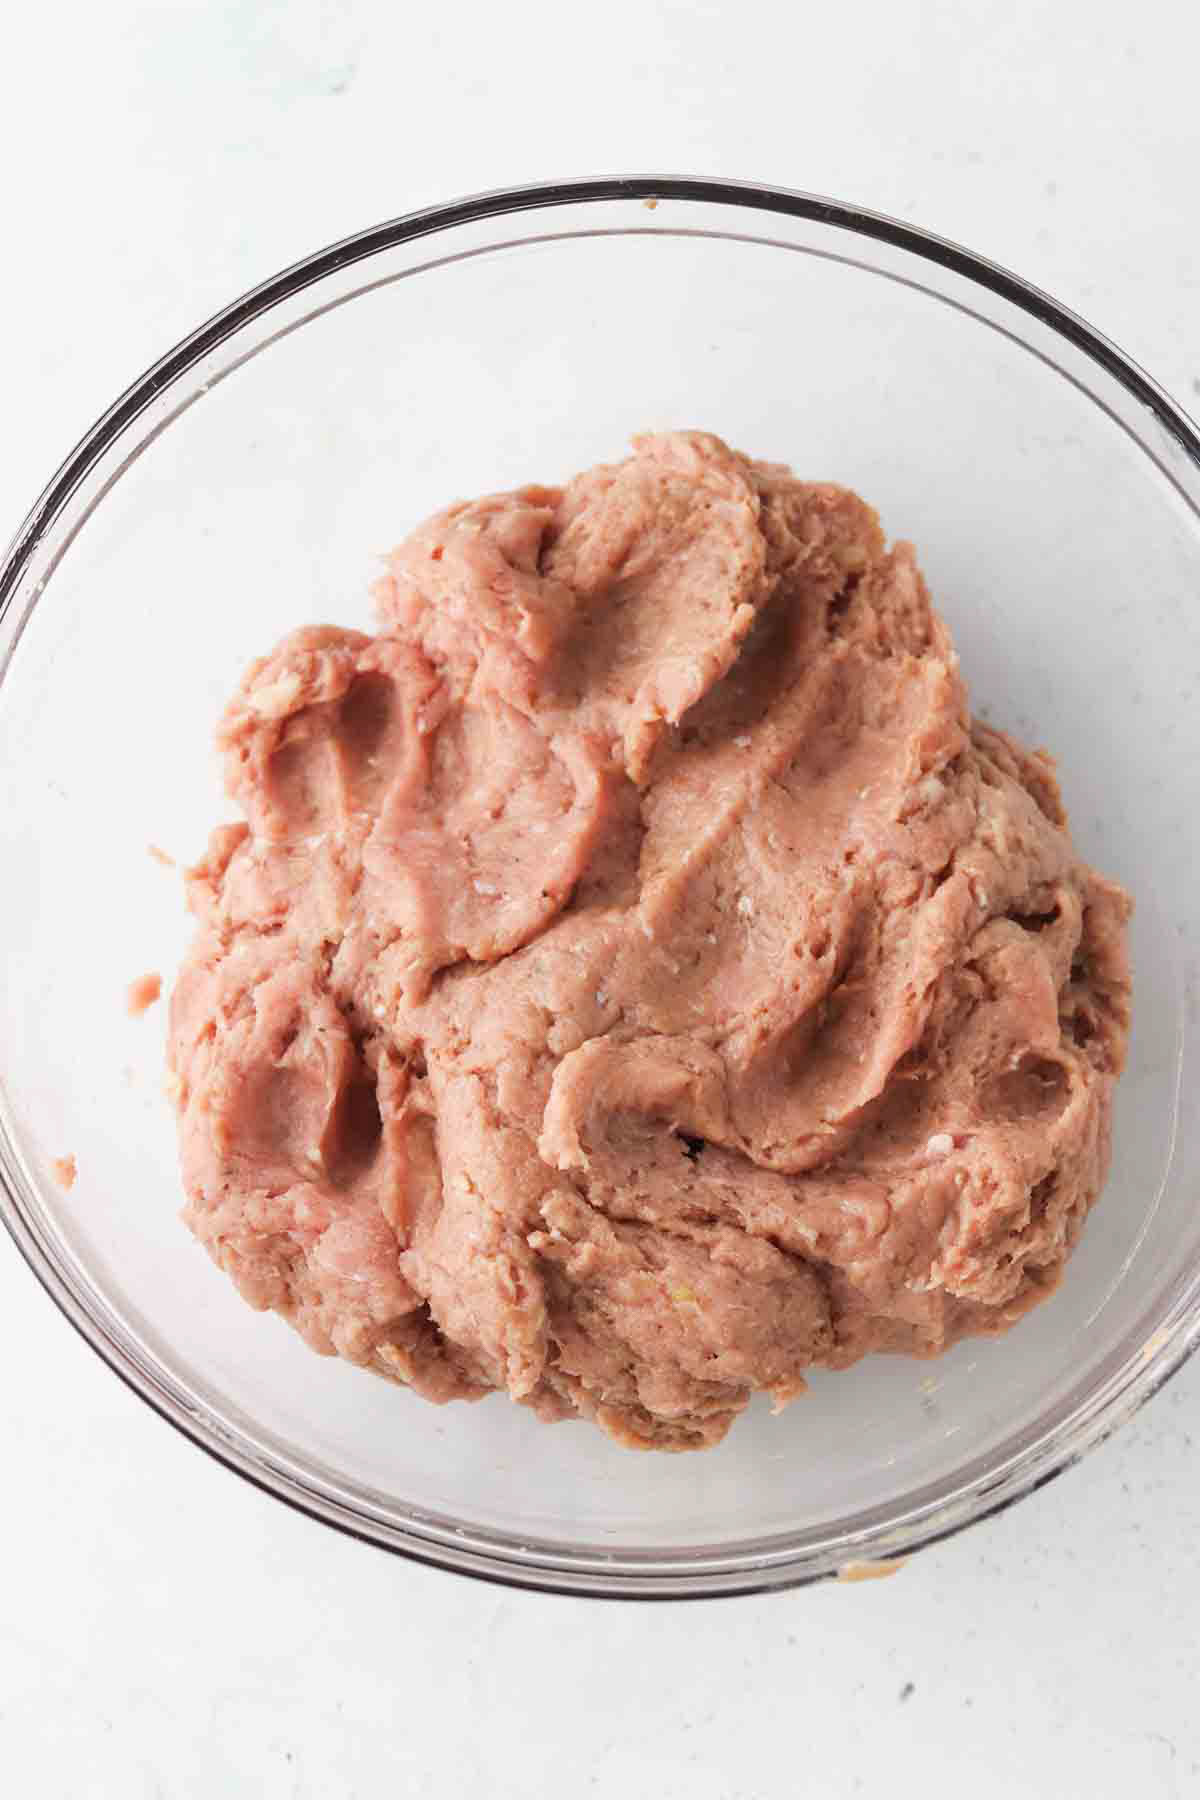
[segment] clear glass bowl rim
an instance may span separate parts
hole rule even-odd
[[[1200,1341],[1200,1271],[1194,1271],[1140,1358],[1092,1394],[1065,1428],[1038,1438],[1001,1470],[972,1479],[937,1507],[906,1518],[898,1511],[853,1538],[839,1537],[834,1560],[826,1543],[798,1549],[782,1539],[724,1550],[607,1554],[412,1517],[402,1527],[275,1454],[253,1453],[221,1422],[188,1404],[97,1307],[39,1224],[20,1169],[0,1128],[0,1215],[19,1252],[60,1311],[113,1372],[160,1416],[222,1464],[284,1503],[351,1536],[425,1564],[532,1591],[621,1599],[689,1599],[777,1590],[884,1568],[1005,1509],[1069,1468],[1136,1412],[1183,1365]],[[634,174],[566,180],[485,192],[399,216],[326,246],[256,286],[204,322],[136,379],[79,441],[34,502],[0,564],[0,684],[49,573],[17,612],[33,560],[97,465],[154,404],[242,329],[330,275],[391,249],[453,228],[557,206],[662,200],[718,205],[829,225],[914,255],[1008,302],[1100,366],[1165,431],[1190,464],[1198,485],[1189,498],[1200,513],[1200,437],[1189,418],[1143,370],[1085,320],[1021,277],[950,240],[881,213],[804,191],[725,179]]]

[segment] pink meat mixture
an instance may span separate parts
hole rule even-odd
[[[254,1307],[277,1309],[318,1352],[335,1352],[440,1401],[504,1390],[547,1420],[583,1415],[628,1445],[681,1449],[715,1444],[757,1389],[787,1403],[813,1367],[844,1368],[872,1350],[932,1355],[967,1334],[1003,1332],[1054,1288],[1106,1174],[1113,1093],[1129,1024],[1128,898],[1074,853],[1050,759],[971,719],[956,655],[907,544],[886,547],[875,513],[853,493],[739,456],[711,435],[645,436],[622,464],[446,509],[400,545],[377,588],[378,635],[320,626],[298,630],[248,672],[219,729],[228,789],[246,822],[218,828],[188,884],[199,931],[172,997],[169,1044],[190,1227]]]

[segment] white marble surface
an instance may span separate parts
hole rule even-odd
[[[4,1791],[22,1800],[279,1797],[619,1795],[634,1800],[775,1800],[868,1794],[1188,1797],[1200,1791],[1200,1504],[1194,1436],[1200,1428],[1200,1366],[1185,1371],[1114,1443],[1002,1519],[923,1557],[891,1581],[702,1606],[602,1607],[469,1585],[338,1539],[238,1482],[158,1423],[73,1336],[15,1257],[0,1245],[3,1602],[0,1606],[0,1763]],[[553,175],[650,168],[756,177],[825,191],[900,214],[992,254],[1080,309],[1195,409],[1200,388],[1200,242],[1195,215],[1197,14],[1168,0],[1009,0],[872,1],[836,8],[714,0],[610,0],[590,14],[561,4],[399,6],[355,0],[123,0],[89,7],[48,3],[7,24],[0,157],[7,253],[0,311],[0,530],[10,530],[69,444],[128,379],[209,311],[297,255],[380,217],[478,188]]]

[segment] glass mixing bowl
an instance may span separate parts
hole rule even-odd
[[[1200,862],[1200,442],[1185,415],[1114,347],[1042,294],[966,251],[886,218],[810,196],[718,182],[653,178],[583,181],[468,199],[364,232],[282,273],[203,326],[123,395],[62,466],[22,528],[0,573],[0,762],[5,778],[0,885],[3,1217],[15,1243],[68,1318],[138,1394],[224,1464],[326,1523],[442,1567],[533,1587],[612,1596],[695,1596],[780,1587],[901,1556],[1026,1494],[1111,1432],[1185,1359],[1200,1328],[1194,967]],[[251,1313],[180,1225],[173,1117],[161,1091],[163,1011],[126,1018],[125,985],[145,970],[174,971],[190,935],[177,877],[146,852],[151,842],[188,861],[223,810],[211,730],[246,662],[304,621],[366,624],[374,558],[448,498],[566,475],[619,453],[634,430],[700,426],[804,474],[851,484],[879,507],[889,533],[914,539],[982,714],[1055,749],[1081,852],[1134,890],[1135,1034],[1119,1100],[1112,1173],[1059,1293],[1000,1342],[966,1343],[935,1364],[881,1357],[828,1376],[778,1419],[754,1406],[719,1449],[697,1457],[633,1456],[584,1425],[548,1428],[504,1399],[440,1410],[342,1363],[315,1358],[280,1320]],[[64,1191],[52,1163],[75,1155],[78,1181]]]

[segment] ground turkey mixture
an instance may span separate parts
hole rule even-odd
[[[1001,1333],[1054,1288],[1106,1173],[1113,1092],[1128,1031],[1127,897],[1075,854],[1049,758],[970,718],[958,661],[907,543],[887,548],[874,512],[851,492],[748,459],[703,432],[641,437],[626,462],[446,509],[394,551],[376,591],[379,633],[302,628],[249,671],[219,727],[228,790],[246,822],[218,828],[188,882],[199,933],[172,995],[169,1051],[190,1227],[253,1306],[280,1311],[309,1341],[442,1401],[504,1390],[547,1420],[583,1415],[627,1445],[679,1450],[715,1444],[757,1389],[781,1405],[803,1391],[810,1367],[844,1368],[872,1350],[932,1355],[966,1334]]]

